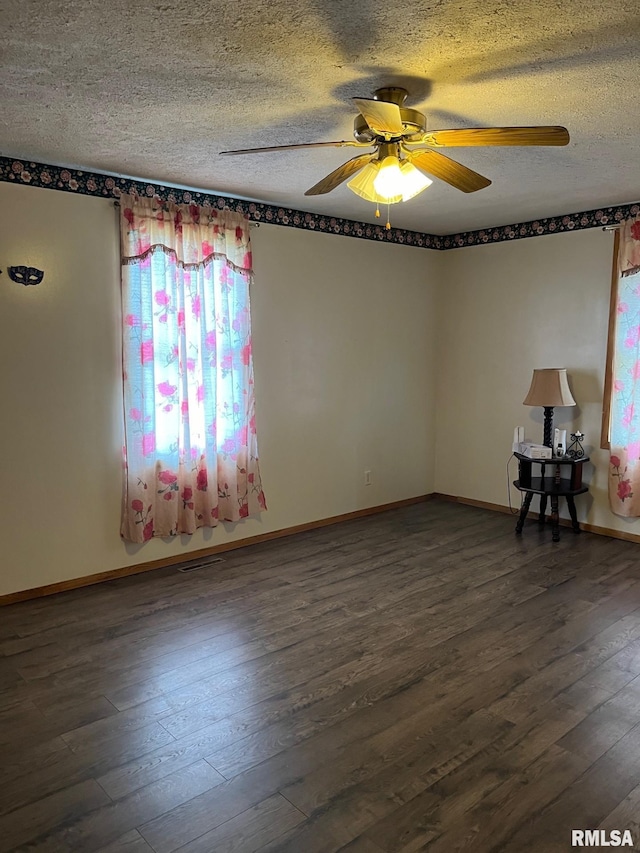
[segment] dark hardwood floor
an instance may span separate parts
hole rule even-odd
[[[273,853],[511,851],[570,851],[572,829],[630,829],[640,845],[640,546],[565,529],[558,544],[531,522],[518,538],[513,517],[445,502],[434,501],[227,553],[223,561],[189,574],[167,569],[3,608],[0,618],[0,850],[136,853]]]

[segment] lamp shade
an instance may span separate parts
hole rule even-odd
[[[418,170],[406,159],[400,160],[395,156],[388,156],[381,160],[373,160],[362,169],[347,183],[347,187],[356,194],[369,201],[379,204],[393,204],[409,200],[431,185],[432,181]]]
[[[389,156],[380,162],[380,168],[373,182],[376,192],[386,200],[395,199],[400,192],[402,201],[406,201],[417,195],[431,185],[432,181],[424,175],[407,160],[400,161],[396,156]]]
[[[386,157],[381,161],[378,173],[374,180],[374,187],[378,195],[387,200],[398,196],[402,196],[402,188],[403,178],[398,157],[391,155]]]
[[[380,173],[380,160],[376,160],[369,163],[355,175],[353,179],[346,184],[351,191],[365,199],[374,203],[385,204],[392,204],[402,202],[402,194],[400,193],[390,197],[383,196],[376,190],[375,181]]]
[[[573,397],[568,383],[567,372],[565,368],[548,368],[546,369],[534,369],[530,388],[523,404],[530,406],[552,407],[561,406],[575,406],[576,402]]]
[[[432,180],[417,169],[407,159],[400,161],[400,169],[403,176],[403,201],[407,201],[420,193],[432,184]]]

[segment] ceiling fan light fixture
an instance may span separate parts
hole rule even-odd
[[[385,203],[390,203],[390,199],[399,196],[401,201],[404,194],[404,187],[403,174],[400,168],[400,163],[397,157],[393,155],[390,155],[381,160],[378,172],[373,183],[376,193],[383,199]]]
[[[396,155],[389,155],[380,160],[374,162],[378,167],[376,173],[373,177],[373,191],[375,195],[374,200],[389,204],[410,200],[432,184],[431,180],[406,159],[400,160]]]
[[[406,201],[414,197],[432,184],[431,180],[407,160],[403,160],[399,163],[403,181],[402,185],[403,191],[402,200]]]
[[[377,204],[390,204],[397,203],[403,200],[402,194],[397,194],[388,198],[382,195],[376,190],[375,183],[380,171],[381,161],[375,160],[368,164],[362,169],[348,182],[347,187],[353,192],[368,201]]]

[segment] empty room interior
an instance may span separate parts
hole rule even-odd
[[[187,3],[10,0],[1,7],[3,110],[0,134],[0,318],[2,483],[0,605],[0,851],[107,853],[449,853],[453,851],[558,853],[585,846],[640,848],[640,106],[639,17],[635,3],[397,2],[323,0]]]

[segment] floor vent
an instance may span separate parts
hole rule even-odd
[[[177,568],[180,573],[189,573],[206,567],[216,563],[224,562],[224,558],[220,557],[212,557],[205,560],[193,561],[189,563],[186,563]]]

